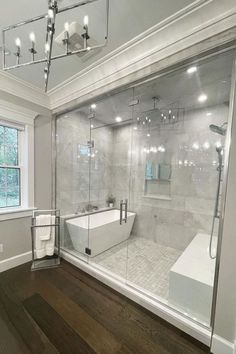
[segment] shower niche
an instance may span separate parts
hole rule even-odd
[[[144,195],[145,197],[157,199],[171,199],[171,179],[172,169],[171,164],[163,162],[161,163],[151,159],[147,159],[145,172]]]

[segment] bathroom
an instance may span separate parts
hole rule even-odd
[[[16,301],[27,315],[23,321],[26,329],[28,316],[48,348],[53,344],[60,353],[59,339],[45,327],[47,311],[40,313],[39,308],[46,309],[45,301],[57,312],[48,321],[52,324],[55,315],[64,320],[59,329],[65,345],[70,339],[79,345],[71,333],[75,330],[95,352],[110,353],[120,351],[106,344],[114,339],[126,346],[120,352],[144,353],[175,353],[175,340],[178,342],[176,352],[230,354],[235,352],[235,256],[234,218],[235,202],[235,91],[236,29],[234,23],[236,7],[232,0],[226,0],[224,6],[218,1],[177,1],[175,5],[168,2],[156,19],[154,13],[159,8],[157,2],[151,0],[148,10],[143,0],[137,5],[115,4],[114,0],[87,0],[74,9],[69,0],[61,0],[70,7],[60,12],[61,2],[58,2],[57,26],[52,60],[42,76],[34,57],[41,54],[39,47],[44,39],[30,34],[31,48],[24,51],[24,34],[20,32],[22,24],[6,27],[4,31],[19,30],[19,40],[15,40],[16,50],[10,45],[3,50],[3,69],[7,69],[8,61],[10,70],[0,72],[2,79],[0,106],[0,291],[0,303],[11,310],[11,305],[4,300],[16,292]],[[57,212],[51,226],[61,227],[56,232],[55,253],[58,257],[54,267],[30,272],[30,263],[37,254],[34,230],[37,226],[36,213],[52,211]],[[84,30],[82,43],[83,47],[71,53],[72,31]],[[99,344],[87,329],[90,325],[96,329],[97,339],[102,326],[104,338],[111,333],[112,338]],[[115,23],[116,13],[120,20],[130,18],[130,34]],[[39,8],[31,11],[33,21],[26,33],[32,30]],[[29,66],[22,63],[25,55],[31,55],[33,64]],[[8,154],[11,148],[17,157],[9,163]],[[62,330],[69,324],[71,331],[66,339]],[[110,311],[118,318],[107,320],[106,311]],[[97,42],[93,42],[98,22],[102,24],[98,31]],[[157,336],[162,325],[165,340]],[[11,326],[4,315],[4,330]],[[64,24],[66,11],[73,12]],[[168,339],[173,334],[172,342],[168,348]],[[46,57],[52,49],[45,47]],[[105,33],[105,43],[99,44]],[[52,257],[49,251],[44,260]],[[50,11],[45,18],[50,22],[50,15]],[[17,136],[10,136],[11,129]],[[25,336],[23,342],[29,344]]]

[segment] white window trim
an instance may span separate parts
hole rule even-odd
[[[34,208],[34,120],[38,114],[37,112],[29,110],[21,106],[16,105],[5,101],[0,100],[0,120],[4,120],[14,124],[14,123],[23,124],[25,128],[23,133],[24,137],[21,136],[20,140],[22,154],[24,155],[24,163],[21,170],[22,175],[21,178],[21,189],[22,193],[21,198],[21,206],[17,207],[1,208],[0,211],[0,221],[12,219],[29,216]]]

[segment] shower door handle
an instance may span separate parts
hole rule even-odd
[[[120,225],[122,225],[123,221],[126,223],[127,223],[127,219],[128,207],[128,199],[124,199],[126,200],[121,200],[120,203]],[[125,212],[125,216],[123,218],[123,211]],[[124,211],[123,209],[124,206]]]
[[[125,223],[127,223],[127,219],[128,209],[128,199],[126,199],[124,204],[125,206],[125,218],[124,219]]]

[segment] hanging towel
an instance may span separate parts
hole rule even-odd
[[[37,259],[42,258],[46,256],[46,241],[41,241],[40,237],[38,237],[37,233],[37,229],[39,229],[40,228],[35,228],[34,241],[34,257]]]
[[[50,227],[50,239],[47,241],[45,241],[46,246],[45,244],[46,254],[48,256],[52,256],[54,254],[55,246],[55,226],[51,226],[53,227]],[[55,225],[56,220],[55,216],[50,216],[50,223],[53,225]]]
[[[54,254],[55,240],[55,226],[44,226],[46,227],[41,227],[35,228],[35,248],[34,250],[35,258],[42,258],[48,255],[50,256]],[[54,225],[55,223],[55,216],[47,215],[40,215],[36,217],[36,226],[45,225]]]
[[[46,226],[44,227],[40,227],[36,228],[36,237],[40,239],[42,241],[46,241],[50,239],[51,233],[51,228],[50,226]],[[51,215],[40,215],[36,217],[36,224],[37,226],[44,225],[50,225],[51,223]]]

